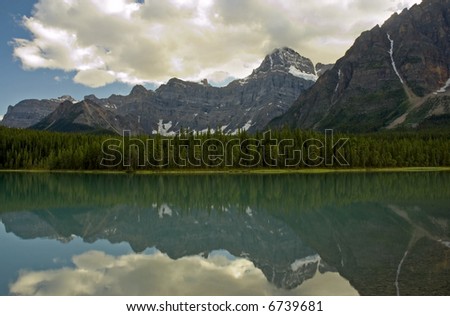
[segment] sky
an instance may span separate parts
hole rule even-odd
[[[24,99],[42,99],[70,95],[79,100],[90,93],[104,98],[114,93],[126,95],[136,83],[152,89],[174,77],[186,80],[198,81],[206,77],[212,85],[223,86],[233,79],[246,77],[259,65],[265,56],[276,48],[288,46],[314,62],[333,63],[345,54],[360,33],[382,23],[394,13],[411,6],[418,1],[412,0],[319,0],[313,1],[291,0],[52,0],[0,0],[0,119],[9,105],[13,105]]]

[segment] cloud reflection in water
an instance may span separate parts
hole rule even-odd
[[[246,259],[234,257],[225,251],[214,251],[206,258],[199,255],[173,259],[158,251],[153,254],[132,254],[116,257],[108,255],[103,252],[91,251],[86,253],[73,257],[74,267],[43,271],[21,271],[18,280],[9,286],[11,294],[20,295],[154,295],[160,296],[173,295],[187,296],[192,295],[331,295],[335,294],[344,295],[358,295],[349,282],[336,273],[329,272],[322,274],[318,271],[315,276],[293,290],[278,289],[268,281],[260,269],[256,268],[252,262]]]

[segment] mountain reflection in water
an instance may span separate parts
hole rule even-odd
[[[39,258],[35,258],[36,263],[10,259],[4,264],[7,271],[15,271],[13,280],[0,276],[0,289],[8,284],[10,294],[79,295],[328,295],[409,295],[448,295],[450,291],[449,243],[450,239],[450,173],[325,174],[321,175],[227,175],[181,176],[50,174],[0,174],[0,219],[6,231],[25,244],[39,240]],[[59,253],[48,253],[46,247],[56,240],[63,243],[65,263],[55,266],[54,261]],[[11,237],[0,240],[0,251],[10,258],[14,258],[14,251],[9,244]],[[111,249],[126,242],[131,248],[127,251],[112,254]],[[100,241],[108,242],[107,246],[96,246]]]

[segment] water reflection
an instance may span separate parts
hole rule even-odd
[[[102,252],[88,252],[73,258],[75,267],[62,269],[36,272],[22,272],[16,282],[11,285],[11,293],[22,295],[175,295],[326,295],[338,292],[347,295],[355,295],[356,291],[352,288],[348,282],[336,273],[329,272],[323,274],[319,272],[306,284],[290,291],[279,288],[268,282],[261,270],[255,267],[253,263],[247,259],[235,257],[224,251],[210,253],[206,258],[199,255],[173,259],[157,250],[153,255],[133,254],[116,257],[110,256]]]
[[[144,176],[118,175],[0,174],[0,218],[8,232],[12,232],[23,240],[42,238],[59,241],[71,245],[78,235],[86,246],[106,239],[110,244],[128,243],[133,251],[129,254],[113,255],[104,249],[96,252],[74,252],[73,262],[56,269],[50,266],[31,268],[17,276],[10,290],[16,294],[146,294],[175,295],[216,293],[229,295],[330,294],[346,295],[354,293],[351,288],[364,295],[450,295],[450,247],[450,173],[394,173],[389,174],[357,174],[234,176]],[[85,280],[78,275],[86,270],[93,275]],[[148,254],[149,248],[162,250]],[[25,267],[17,262],[17,272]],[[136,288],[126,289],[128,283]]]
[[[314,276],[317,269],[317,263],[305,264],[303,268],[292,269],[292,265],[300,259],[318,256],[316,252],[310,247],[283,221],[265,212],[259,212],[246,207],[247,212],[241,212],[232,206],[219,207],[220,211],[191,211],[187,213],[175,206],[164,203],[160,204],[155,203],[148,208],[123,206],[116,206],[110,209],[99,208],[82,210],[76,209],[63,209],[27,212],[4,213],[1,218],[8,230],[26,240],[40,237],[57,239],[63,242],[70,242],[73,236],[81,236],[85,242],[91,243],[104,238],[112,243],[128,242],[135,253],[143,252],[152,247],[156,247],[166,253],[172,258],[179,258],[200,254],[207,254],[217,249],[226,249],[233,255],[249,259],[263,272],[271,283],[280,288],[291,289],[296,287],[306,280]],[[331,266],[326,269],[332,271]]]

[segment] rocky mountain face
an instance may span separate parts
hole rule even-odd
[[[135,127],[130,125],[130,120],[115,113],[109,109],[94,102],[89,100],[85,100],[78,103],[74,103],[70,101],[65,101],[58,106],[56,110],[36,124],[31,126],[32,129],[45,130],[59,132],[111,132],[120,133],[124,130],[129,130]]]
[[[37,123],[43,119],[55,110],[62,102],[66,101],[75,102],[73,98],[69,96],[63,96],[57,99],[43,100],[32,99],[28,100],[24,100],[20,102],[14,106],[9,106],[7,112],[4,117],[0,124],[1,125],[14,128],[27,128]]]
[[[21,110],[21,106],[11,107],[3,122],[5,126],[24,128],[31,127],[41,129],[68,131],[87,130],[103,128],[120,133],[125,128],[135,133],[173,135],[183,127],[197,132],[219,129],[226,133],[236,133],[239,129],[253,132],[264,129],[272,119],[285,113],[300,94],[312,86],[318,77],[315,65],[307,58],[288,48],[280,48],[266,56],[259,68],[255,69],[251,75],[246,78],[234,81],[225,87],[213,87],[205,80],[199,83],[185,81],[174,78],[154,91],[150,91],[141,86],[134,87],[128,96],[113,95],[109,98],[99,99],[95,95],[85,96],[85,103],[79,103],[73,107],[66,104],[55,111],[59,103],[51,103],[52,107],[37,115],[36,108],[48,101],[38,101],[35,107],[28,107]],[[28,117],[28,121],[20,120],[20,115]],[[94,104],[101,106],[104,110],[100,111]],[[52,115],[44,119],[48,114]]]
[[[450,77],[450,0],[425,0],[420,4],[404,10],[401,14],[395,14],[381,26],[377,26],[361,35],[347,52],[344,57],[338,60],[332,69],[324,73],[312,88],[300,96],[288,112],[271,123],[272,128],[285,125],[307,129],[316,129],[333,128],[345,131],[362,132],[401,127],[414,128],[425,124],[429,121],[444,119],[449,123],[448,100]]]
[[[106,107],[113,109],[120,115],[130,115],[134,120],[135,126],[140,126],[145,133],[152,134],[159,133],[168,135],[176,133],[182,127],[197,131],[205,131],[209,128],[213,130],[219,129],[227,133],[236,133],[239,129],[252,132],[263,129],[273,118],[286,112],[293,102],[304,91],[313,85],[317,78],[313,62],[288,48],[284,48],[275,50],[265,58],[260,67],[254,70],[252,74],[246,78],[231,82],[228,86],[220,88],[211,86],[205,79],[201,83],[187,82],[174,78],[158,88],[155,92],[146,90],[143,86],[136,86],[127,97],[113,96],[107,99],[97,99],[91,96],[88,98]]]

